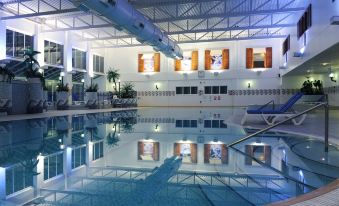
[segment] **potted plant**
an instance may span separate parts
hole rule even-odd
[[[304,95],[302,99],[302,101],[307,102],[318,102],[323,101],[324,95],[323,85],[322,81],[318,80],[310,81],[308,78],[303,84],[301,89],[300,90]]]
[[[88,108],[92,109],[97,108],[98,104],[98,99],[97,95],[98,89],[98,84],[91,84],[90,86],[86,88],[85,93],[85,103]]]
[[[64,110],[68,109],[69,105],[68,107],[69,89],[69,88],[67,84],[65,86],[61,81],[57,86],[56,92],[57,90],[56,97],[56,102],[57,110]]]
[[[24,56],[27,67],[26,73],[26,77],[28,81],[28,90],[29,94],[28,107],[28,113],[41,113],[43,110],[43,90],[44,78],[42,73],[40,70],[40,66],[38,62],[35,58],[36,55],[41,53],[30,49],[25,51]]]
[[[120,95],[122,99],[122,104],[126,106],[130,105],[134,105],[137,104],[136,101],[136,91],[134,89],[134,85],[132,83],[128,82],[127,82],[123,84],[120,93]]]
[[[11,82],[14,78],[15,77],[14,73],[9,70],[6,66],[7,65],[0,65],[0,112],[3,112],[10,113],[12,109],[12,86]]]
[[[120,73],[119,75],[118,70],[113,70],[115,69],[111,68],[110,69],[107,73],[107,81],[108,79],[109,83],[113,83],[114,85],[114,93],[116,94],[118,93],[117,88],[117,82],[116,82],[120,77]]]

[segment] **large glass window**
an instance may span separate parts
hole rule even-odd
[[[102,158],[104,156],[103,147],[103,142],[98,142],[94,144],[93,145],[93,160],[96,160]]]
[[[86,52],[81,51],[77,49],[72,49],[72,67],[78,69],[86,70]]]
[[[81,166],[86,164],[86,146],[81,146],[83,147],[76,148],[72,150],[72,169],[74,169]]]
[[[12,57],[19,57],[23,58],[24,51],[28,49],[33,49],[34,41],[33,36],[22,34],[24,33],[17,32],[7,29],[6,32],[6,55]]]
[[[63,45],[58,44],[53,42],[47,41],[45,41],[44,46],[44,62],[48,64],[55,65],[63,65],[63,61],[64,49]]]
[[[32,171],[27,171],[26,168],[21,165],[16,165],[16,166],[6,169],[6,195],[9,195],[22,190],[28,187],[29,187],[33,186],[33,180]]]
[[[47,180],[54,177],[59,175],[63,173],[63,153],[59,153],[61,154],[57,154],[49,156],[44,158],[44,180]]]
[[[93,71],[96,72],[104,73],[104,57],[99,56],[97,55],[93,55]]]

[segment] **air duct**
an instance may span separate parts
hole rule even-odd
[[[164,53],[167,57],[174,58],[182,58],[183,54],[181,48],[173,41],[169,39],[167,35],[160,31],[159,28],[149,21],[145,16],[135,9],[125,0],[73,0],[72,2],[80,9],[84,11],[90,11],[109,20],[116,29],[120,30],[124,30],[128,33],[134,35],[139,42],[147,44],[151,46],[157,51]]]

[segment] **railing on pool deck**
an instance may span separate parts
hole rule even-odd
[[[256,132],[240,139],[234,142],[227,145],[228,147],[232,147],[233,146],[249,139],[255,136],[265,132],[274,128],[289,121],[299,117],[303,115],[321,107],[324,107],[325,111],[325,132],[324,136],[325,140],[325,152],[328,152],[329,142],[328,137],[329,139],[329,109],[328,98],[326,94],[325,96],[325,102],[319,103],[316,105],[300,113],[286,119],[282,121],[263,129]]]

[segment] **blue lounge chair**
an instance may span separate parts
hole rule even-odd
[[[244,116],[241,122],[242,126],[246,121],[248,116],[256,116],[260,115],[263,119],[268,125],[272,125],[276,123],[276,121],[280,118],[288,118],[296,114],[296,113],[292,108],[297,101],[303,96],[303,93],[297,93],[291,97],[285,104],[281,105],[275,105],[273,100],[264,105],[249,105]],[[292,121],[294,125],[298,125],[302,124],[306,117],[306,114],[305,114],[301,116],[299,120],[295,119],[292,120]]]

